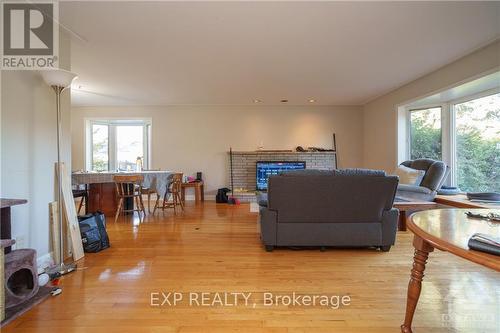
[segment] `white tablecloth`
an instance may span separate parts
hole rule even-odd
[[[174,173],[170,171],[143,171],[141,172],[99,172],[101,173],[93,172],[76,172],[72,174],[72,184],[75,185],[85,184],[106,183],[113,183],[113,177],[116,175],[141,175],[144,177],[143,186],[148,188],[156,177],[157,180],[156,187],[157,192],[163,197]]]

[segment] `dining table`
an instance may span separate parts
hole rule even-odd
[[[114,216],[117,208],[118,200],[114,180],[114,176],[119,175],[139,175],[143,176],[143,187],[150,187],[154,179],[156,179],[156,185],[155,189],[160,197],[164,197],[174,172],[170,171],[147,170],[143,171],[123,172],[124,171],[114,172],[109,171],[101,172],[89,172],[81,171],[72,173],[72,185],[76,186],[81,185],[87,185],[89,198],[88,203],[88,212],[101,212],[108,216]],[[125,204],[125,209],[130,209],[133,205],[133,200],[128,200]]]
[[[484,209],[453,209],[435,209],[423,211],[412,214],[408,220],[408,229],[414,234],[413,245],[415,249],[408,287],[405,317],[401,329],[401,333],[414,333],[412,323],[421,292],[425,269],[430,253],[437,249],[500,273],[500,256],[485,252],[474,250],[469,247],[469,241],[473,235],[479,234],[496,239],[500,238],[499,222],[488,217],[500,214],[500,210]],[[454,279],[462,281],[474,281],[473,275],[468,277],[465,271],[454,274],[453,268],[450,266],[450,276]],[[449,262],[452,267],[453,261]],[[471,288],[477,287],[473,284]],[[426,332],[426,329],[419,332]],[[439,291],[435,292],[439,296]]]

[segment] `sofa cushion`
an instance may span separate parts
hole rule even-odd
[[[420,185],[425,174],[425,171],[421,170],[419,170],[407,167],[403,165],[399,165],[394,172],[394,176],[395,175],[399,177],[399,184],[416,185]]]
[[[268,207],[279,212],[278,217],[278,223],[295,223],[306,222],[329,223],[349,223],[380,222],[382,211],[392,207],[398,181],[396,176],[346,176],[342,175],[330,177],[313,175],[308,177],[274,176],[269,177]]]

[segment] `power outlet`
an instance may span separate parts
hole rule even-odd
[[[15,248],[17,249],[21,249],[26,247],[25,241],[26,241],[24,236],[19,236],[15,238],[16,243],[15,244]]]

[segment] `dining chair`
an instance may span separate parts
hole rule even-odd
[[[142,191],[143,175],[115,175],[113,178],[116,188],[118,200],[118,204],[115,216],[115,223],[121,213],[138,211],[139,219],[141,219],[141,211],[145,215],[145,210],[142,198]],[[125,201],[132,198],[132,209],[126,209],[125,205]]]
[[[156,194],[156,202],[158,202],[160,198],[160,195],[157,190],[157,179],[155,176],[151,181],[150,185],[147,187],[142,186],[141,189],[141,194],[146,195],[147,195],[148,207],[148,213],[151,213],[150,202],[151,204],[151,196],[152,194]]]
[[[166,192],[165,192],[162,209],[169,208],[173,208],[175,214],[177,211],[177,206],[180,206],[182,211],[184,211],[184,204],[181,198],[181,189],[182,185],[183,173],[173,173],[172,180],[169,184]],[[172,199],[172,201],[169,201],[170,196]],[[156,204],[155,207],[156,209]]]

